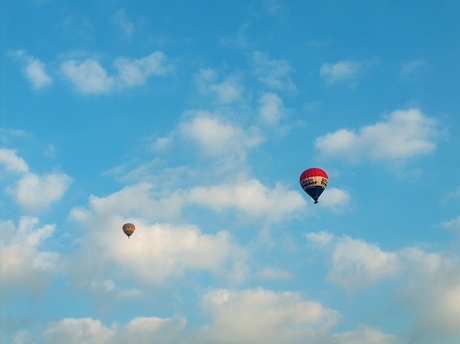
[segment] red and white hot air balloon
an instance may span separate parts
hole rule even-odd
[[[309,168],[303,172],[300,176],[300,184],[305,192],[313,199],[315,204],[318,203],[318,199],[324,190],[327,186],[328,182],[328,177],[327,173],[323,170],[319,168]]]

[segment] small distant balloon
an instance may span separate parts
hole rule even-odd
[[[132,235],[135,230],[135,228],[134,224],[130,223],[125,223],[122,228],[123,232],[128,236],[129,239],[131,235]]]
[[[325,171],[319,168],[309,168],[303,172],[300,176],[300,184],[304,191],[313,199],[315,204],[318,203],[318,199],[327,186],[328,182],[328,176]]]

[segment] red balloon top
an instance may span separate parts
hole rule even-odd
[[[301,182],[304,179],[314,177],[322,177],[328,179],[328,177],[327,173],[323,170],[319,168],[311,168],[306,170],[301,174],[300,179]]]

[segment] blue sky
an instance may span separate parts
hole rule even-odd
[[[0,342],[10,343],[304,343],[359,344],[457,343],[460,338],[460,63],[459,1],[229,1],[7,1],[1,0],[0,209],[1,247]],[[298,185],[301,172],[310,167],[322,167],[329,174],[329,185],[316,206]],[[129,241],[120,229],[125,222],[133,222],[137,228]]]

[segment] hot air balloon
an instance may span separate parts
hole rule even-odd
[[[327,186],[328,182],[328,176],[325,171],[319,168],[309,168],[303,172],[300,176],[300,184],[306,193],[313,199],[315,204],[318,203],[318,199],[324,190]]]
[[[135,230],[135,228],[134,224],[130,223],[125,223],[122,228],[123,232],[128,236],[128,238],[132,235]]]

